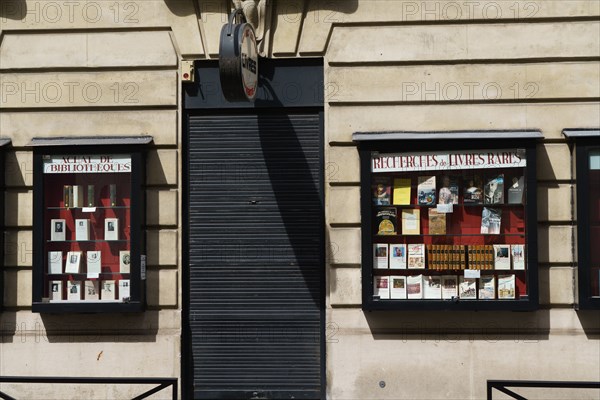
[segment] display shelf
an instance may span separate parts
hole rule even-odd
[[[143,192],[141,185],[143,181],[143,154],[139,148],[133,147],[117,154],[103,152],[108,148],[91,146],[76,148],[58,147],[54,148],[40,147],[34,150],[34,190],[41,195],[34,197],[34,260],[33,311],[38,312],[121,312],[140,311],[144,310],[145,288],[145,248],[141,233],[142,218],[145,214]]]
[[[463,147],[452,147],[448,150],[429,147],[429,143],[419,143],[410,153],[402,152],[398,143],[379,142],[360,143],[361,169],[361,187],[363,290],[363,310],[440,309],[465,310],[534,310],[537,306],[537,239],[535,230],[536,210],[528,204],[536,204],[535,169],[535,147],[533,141],[525,141],[517,148],[498,148],[488,143],[461,143]]]

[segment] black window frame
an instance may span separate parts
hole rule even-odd
[[[5,215],[5,190],[6,192],[5,179],[6,172],[5,163],[5,151],[12,141],[9,139],[0,138],[0,164],[3,172],[0,176],[0,228],[1,226],[0,235],[0,311],[2,311],[4,307],[4,276],[5,270],[4,265],[5,259],[4,249],[5,223],[4,219]]]
[[[591,151],[600,149],[600,129],[565,129],[563,133],[575,150],[573,164],[575,168],[575,177],[576,183],[575,187],[577,228],[576,227],[577,239],[577,290],[578,294],[576,308],[583,310],[600,310],[600,296],[592,296],[590,282],[592,270],[590,253],[592,244],[589,231],[590,213],[590,190],[589,186],[590,156]],[[579,223],[586,220],[587,224]]]
[[[33,238],[32,311],[38,313],[116,313],[143,312],[146,307],[146,277],[145,202],[145,190],[146,145],[152,141],[152,136],[138,137],[94,137],[72,138],[34,138],[30,144],[33,148],[34,181],[33,186],[34,193],[33,210]],[[130,240],[131,263],[130,268],[130,290],[131,298],[129,302],[104,302],[100,301],[86,302],[48,302],[43,300],[46,252],[44,238],[44,200],[44,190],[43,155],[93,155],[95,154],[126,154],[131,156],[131,171]]]
[[[536,311],[539,305],[537,213],[536,145],[543,136],[539,131],[462,131],[460,132],[357,132],[352,137],[358,144],[360,158],[361,182],[362,296],[362,310],[367,311],[404,310],[452,310],[473,311],[486,310],[509,311]],[[371,152],[390,153],[417,152],[422,151],[503,149],[508,148],[525,148],[527,161],[526,174],[526,243],[528,250],[526,254],[526,272],[528,292],[526,299],[512,300],[479,300],[473,301],[425,299],[411,300],[373,300],[373,254],[372,187]],[[511,140],[508,146],[506,140]]]

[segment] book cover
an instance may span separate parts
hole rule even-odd
[[[72,301],[77,301],[81,300],[81,282],[79,281],[67,281],[67,300]]]
[[[119,228],[119,222],[118,218],[106,218],[105,221],[105,235],[104,239],[107,241],[114,241],[119,240],[118,232]]]
[[[518,245],[512,245],[511,250],[513,269],[516,270],[525,270],[525,245],[520,244]]]
[[[99,286],[100,282],[96,280],[95,281],[87,280],[84,283],[84,299],[87,300],[99,300],[100,296]]]
[[[406,282],[406,277],[402,276],[390,276],[390,295],[391,299],[407,299]]]
[[[390,179],[383,177],[374,177],[373,180],[372,192],[373,194],[373,205],[390,205],[391,196],[391,192]]]
[[[476,279],[466,278],[460,275],[459,280],[459,299],[477,299],[476,283]]]
[[[438,193],[438,204],[458,204],[459,197],[458,178],[455,176],[444,175],[442,178],[442,186]]]
[[[394,187],[393,190],[393,205],[409,205],[411,202],[411,179],[406,178],[397,178],[393,180]]]
[[[52,301],[59,301],[63,299],[62,296],[62,284],[63,282],[59,280],[49,281],[49,300]]]
[[[101,272],[101,261],[102,263],[101,255],[101,251],[87,251],[86,256],[87,274],[88,278],[98,278]]]
[[[428,210],[429,224],[429,234],[434,235],[446,235],[446,213],[439,213],[435,208],[431,208]]]
[[[458,297],[458,292],[457,277],[453,275],[446,276],[441,276],[442,288],[442,299],[452,299]]]
[[[388,244],[381,244],[377,243],[373,244],[374,250],[374,259],[373,268],[378,269],[388,269]]]
[[[94,185],[87,185],[87,201],[86,206],[89,207],[94,207],[95,205],[95,189]]]
[[[491,275],[486,275],[479,278],[479,299],[495,299],[495,276]]]
[[[374,297],[378,297],[380,299],[389,299],[390,297],[389,281],[389,277],[385,276],[374,276]]]
[[[66,241],[66,226],[65,219],[51,219],[51,234],[50,232],[51,241]]]
[[[502,210],[492,208],[484,207],[482,211],[482,218],[480,234],[500,234]]]
[[[49,251],[48,254],[48,274],[62,274],[63,255],[62,251]]]
[[[377,235],[393,235],[397,234],[397,212],[396,208],[386,208],[377,211],[376,218]]]
[[[123,279],[119,281],[119,300],[123,302],[128,302],[130,299],[130,280],[128,279]]]
[[[73,187],[70,185],[64,185],[63,188],[63,205],[65,208],[69,208],[73,206],[72,205]]]
[[[115,207],[117,204],[116,184],[110,184],[109,187],[110,203],[111,207]]]
[[[81,185],[73,185],[72,207],[79,207],[79,208],[84,206],[84,187]]]
[[[493,245],[494,263],[494,269],[499,270],[508,270],[511,268],[510,251],[510,245]]]
[[[488,177],[484,189],[484,204],[504,204],[504,174],[500,174]]]
[[[418,205],[436,205],[436,176],[419,176],[418,179],[417,193],[418,197]]]
[[[420,209],[404,209],[401,214],[402,222],[402,235],[420,235]]]
[[[498,275],[498,299],[515,299],[515,275]]]
[[[425,269],[425,244],[407,244],[407,256],[408,258],[407,265],[409,269]]]
[[[464,176],[463,181],[465,185],[463,192],[463,199],[465,204],[482,204],[484,199],[483,192],[483,188],[481,175],[477,174],[469,174]]]
[[[419,275],[415,276],[406,276],[407,298],[410,299],[423,299],[423,275]]]
[[[75,222],[76,230],[75,228],[76,240],[79,241],[86,241],[90,240],[90,220],[88,219],[76,219]]]
[[[437,276],[424,276],[424,299],[441,299],[442,297],[441,281],[441,277]]]
[[[115,294],[115,281],[113,280],[106,280],[101,282],[101,300],[114,300],[116,299]]]
[[[77,274],[80,272],[81,256],[81,252],[79,251],[70,251],[72,252],[67,252],[67,256],[65,269],[65,273],[70,274]]]
[[[131,265],[130,258],[130,253],[129,249],[124,251],[119,251],[119,255],[120,273],[125,274],[129,274],[130,272],[130,263]]]
[[[390,244],[390,263],[389,267],[392,269],[407,269],[407,252],[405,244]]]
[[[522,204],[524,199],[525,183],[524,176],[514,176],[509,183],[510,185],[507,190],[508,194],[508,204]]]

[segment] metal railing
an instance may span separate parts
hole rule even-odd
[[[90,377],[86,378],[80,377],[26,377],[0,376],[0,383],[46,384],[104,384],[127,385],[157,385],[157,386],[137,396],[132,398],[132,400],[140,400],[145,399],[154,394],[170,387],[173,400],[177,400],[178,394],[178,382],[177,378],[122,378]],[[10,396],[0,390],[0,399],[7,400],[18,400]]]
[[[600,389],[600,382],[568,381],[539,381],[517,380],[487,380],[487,400],[493,400],[493,388],[517,400],[527,400],[527,398],[522,396],[507,388],[507,387],[516,388],[555,388],[578,389]]]

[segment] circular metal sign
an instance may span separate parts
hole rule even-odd
[[[224,97],[229,101],[253,101],[256,96],[258,88],[258,56],[256,36],[253,28],[249,23],[234,24],[233,21],[237,13],[234,12],[230,18],[229,24],[224,25],[221,31],[219,59],[220,80]]]

